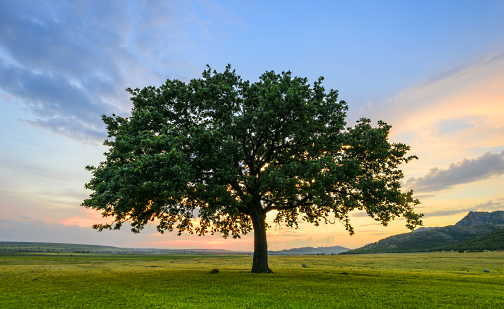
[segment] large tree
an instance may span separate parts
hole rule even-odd
[[[81,205],[101,211],[103,216],[111,219],[111,224],[95,224],[94,229],[120,229],[124,222],[130,223],[133,232],[138,232],[150,223],[156,224],[158,232],[173,231],[195,233],[199,235],[219,233],[223,236],[237,238],[254,230],[254,249],[252,273],[269,273],[266,234],[266,214],[271,212],[274,223],[296,228],[300,219],[314,224],[342,222],[351,234],[353,229],[349,221],[349,212],[362,209],[371,217],[385,225],[398,216],[406,217],[406,226],[411,229],[420,224],[420,216],[412,208],[420,202],[412,197],[412,192],[401,192],[399,181],[404,177],[398,165],[417,157],[405,155],[410,147],[401,143],[392,144],[388,142],[390,126],[380,120],[375,128],[368,119],[361,119],[352,127],[345,127],[347,104],[338,100],[338,91],[325,91],[320,78],[310,86],[306,78],[292,77],[291,72],[265,72],[256,83],[244,81],[229,66],[221,74],[208,68],[200,77],[187,83],[177,80],[167,80],[163,86],[128,89],[133,105],[130,117],[103,116],[110,139],[103,143],[109,147],[105,161],[96,167],[88,166],[93,175],[86,187],[94,192]]]

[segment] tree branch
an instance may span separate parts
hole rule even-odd
[[[302,206],[314,205],[312,204],[314,203],[308,203],[306,202],[310,199],[314,197],[310,195],[306,195],[303,199],[291,202],[285,202],[287,203],[275,201],[265,198],[262,199],[267,202],[268,202],[268,205],[265,209],[266,212],[272,210],[287,210]],[[277,205],[279,204],[284,204],[282,205]],[[275,205],[277,206],[272,206]]]

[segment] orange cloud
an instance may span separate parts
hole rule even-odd
[[[445,165],[464,158],[471,158],[479,156],[488,151],[500,152],[504,146],[504,86],[504,53],[476,60],[465,66],[450,70],[436,77],[404,90],[388,101],[384,102],[372,111],[377,119],[382,119],[392,125],[391,140],[409,144],[412,148],[411,153],[419,156],[421,160],[405,166],[405,172],[410,176],[422,176],[432,167]]]
[[[89,209],[85,209],[84,211],[86,215],[86,216],[82,217],[76,216],[78,217],[72,217],[61,220],[61,223],[66,226],[75,225],[79,226],[80,227],[92,227],[92,225],[100,223],[106,223],[110,222],[110,221],[102,217],[97,211]]]
[[[489,154],[502,156],[504,145],[504,52],[481,58],[463,66],[449,70],[424,82],[406,89],[389,100],[373,108],[374,118],[382,119],[392,125],[391,140],[395,142],[402,142],[411,146],[411,154],[417,155],[419,159],[402,166],[406,179],[416,180],[416,191],[436,191],[434,195],[430,195],[428,199],[422,199],[422,212],[429,214],[436,213],[443,213],[444,209],[450,209],[451,216],[426,216],[423,223],[427,226],[454,224],[467,210],[478,210],[475,205],[490,200],[502,199],[502,188],[504,180],[500,172],[488,172],[502,167],[502,161],[497,161],[482,168],[477,166],[473,172],[469,170]],[[451,188],[441,192],[441,188]],[[461,164],[470,162],[475,164]],[[423,180],[422,187],[419,180]]]

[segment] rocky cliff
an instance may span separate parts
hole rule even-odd
[[[497,211],[493,212],[470,212],[461,220],[454,225],[461,226],[469,226],[484,225],[488,225],[499,226],[504,227],[504,211]]]

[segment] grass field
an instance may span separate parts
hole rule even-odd
[[[5,255],[0,257],[0,308],[504,308],[504,252],[485,253],[436,253],[316,256],[270,256],[270,266],[275,273],[271,275],[250,274],[251,256],[185,256],[163,255],[148,256],[75,254],[71,257],[67,255],[45,254]],[[221,270],[216,275],[208,272],[215,268]]]

